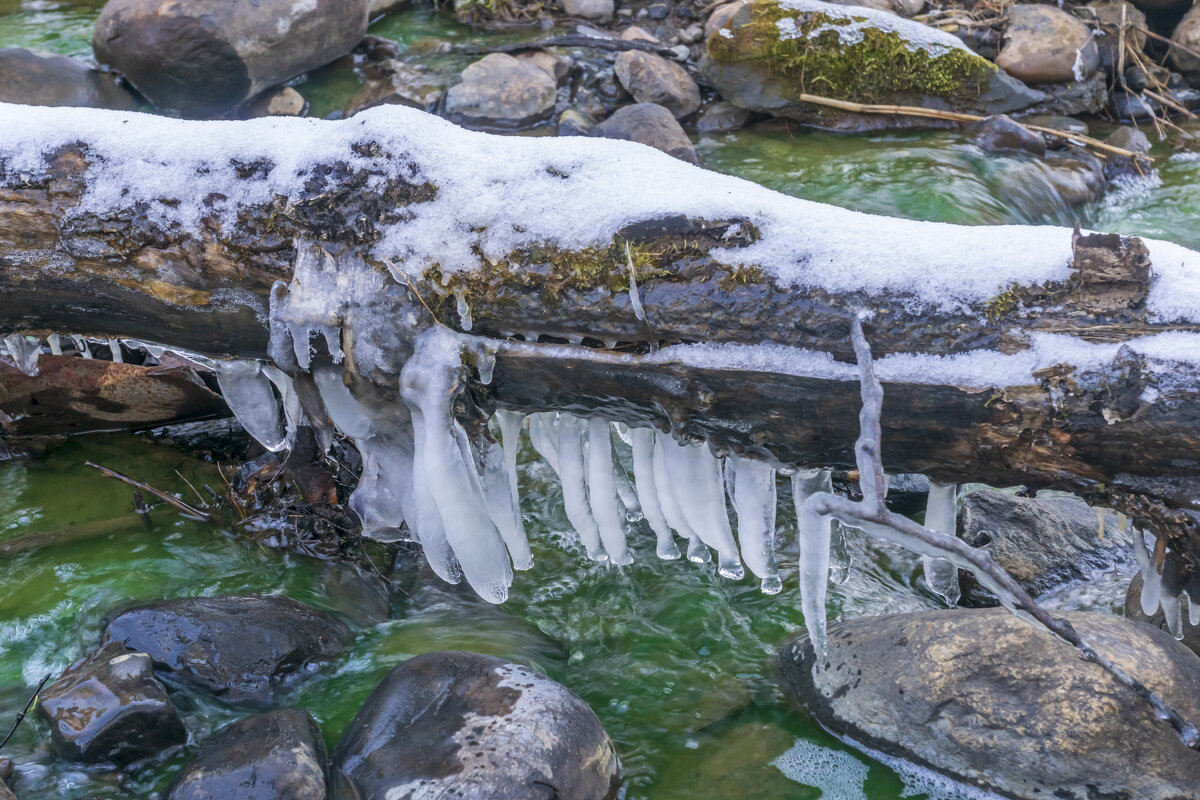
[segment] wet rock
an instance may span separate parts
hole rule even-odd
[[[1126,85],[1131,91],[1140,92],[1148,87],[1165,84],[1172,74],[1167,69],[1160,67],[1152,67],[1148,70],[1137,67],[1132,67],[1125,70],[1124,75]]]
[[[281,116],[296,117],[306,115],[309,105],[303,96],[296,90],[290,87],[285,87],[276,91],[265,93],[251,103],[247,111],[247,116],[251,117],[272,116]]]
[[[1089,133],[1089,127],[1086,122],[1069,116],[1044,114],[1040,115],[1023,116],[1020,121],[1026,124],[1049,128],[1067,133],[1085,135]]]
[[[886,501],[888,508],[897,513],[907,514],[923,513],[927,505],[930,483],[928,477],[920,474],[902,473],[891,476],[889,481]]]
[[[1138,94],[1132,94],[1118,91],[1113,93],[1109,110],[1116,119],[1131,122],[1152,120],[1162,114],[1162,106],[1157,100]]]
[[[157,107],[191,117],[206,117],[226,113],[260,92],[330,62],[351,51],[367,32],[367,0],[258,0],[252,4],[231,3],[226,0],[191,0],[185,3],[168,0],[108,0],[95,24],[92,43],[98,61],[116,68]]]
[[[1140,51],[1145,47],[1146,37],[1142,31],[1148,27],[1145,14],[1134,5],[1126,0],[1095,0],[1088,5],[1095,13],[1104,35],[1097,38],[1100,67],[1107,72],[1115,72],[1115,67],[1121,60],[1118,50],[1123,18],[1125,42]]]
[[[780,649],[785,685],[825,728],[869,747],[929,767],[960,780],[1020,800],[1095,800],[1099,798],[1174,800],[1192,796],[1200,778],[1200,758],[1130,690],[1122,686],[1097,664],[1081,662],[1077,650],[1002,609],[939,611],[856,619],[829,626],[829,657],[817,660],[807,635],[797,636]],[[1119,617],[1068,612],[1067,620],[1101,653],[1159,693],[1187,719],[1200,719],[1200,659],[1164,633]]]
[[[158,668],[168,671],[172,680],[211,692],[230,702],[269,703],[275,686],[311,665],[336,656],[350,639],[350,629],[328,615],[288,598],[273,596],[222,596],[180,598],[155,602],[123,612],[107,626],[104,640],[123,643],[128,647],[148,653]]]
[[[347,117],[367,108],[388,104],[403,105],[427,111],[431,111],[443,97],[445,89],[445,80],[438,74],[423,67],[394,59],[387,59],[367,68],[364,75],[364,84],[347,105],[345,111]]]
[[[1183,17],[1174,30],[1171,36],[1172,41],[1195,52],[1200,52],[1200,6],[1194,6]],[[1170,47],[1170,61],[1181,72],[1191,74],[1200,73],[1200,57],[1186,51],[1178,47]]]
[[[683,118],[696,112],[701,104],[698,86],[682,66],[656,54],[640,51],[626,51],[619,53],[615,60],[614,70],[620,83],[634,98],[638,103],[655,103],[668,109],[677,118]]]
[[[569,16],[593,20],[604,23],[610,22],[614,16],[615,4],[614,0],[562,0],[562,6],[565,13]]]
[[[295,709],[281,709],[243,719],[224,728],[203,744],[198,752],[181,770],[166,793],[166,800],[324,800],[328,792],[326,748],[316,721],[307,712]]]
[[[751,112],[736,106],[726,101],[720,101],[709,105],[704,108],[696,122],[696,127],[698,131],[713,133],[734,131],[745,127],[750,121],[753,116]]]
[[[530,669],[493,657],[453,651],[422,654],[405,662],[390,672],[366,701],[333,751],[333,767],[363,800],[404,796],[405,788],[421,787],[422,796],[463,798],[467,800],[524,800],[541,796],[589,800],[613,798],[619,785],[618,764],[613,744],[592,710],[576,694]]]
[[[886,12],[813,0],[798,11],[768,0],[758,0],[740,6],[707,37],[701,71],[724,99],[738,106],[823,127],[845,129],[938,125],[918,118],[868,117],[799,101],[799,94],[819,85],[821,95],[859,102],[930,106],[987,115],[1021,110],[1044,99],[1044,95],[1025,86],[970,50],[952,35]],[[730,13],[723,6],[708,21],[713,21]]]
[[[1132,561],[1130,534],[1119,530],[1115,514],[1106,512],[1104,537],[1100,538],[1097,512],[1082,501],[1071,497],[1025,498],[984,489],[965,496],[959,511],[957,535],[970,545],[987,549],[999,564],[1035,597],[1060,584],[1085,577],[1091,572]],[[962,572],[965,605],[996,605],[995,599]]]
[[[557,85],[562,83],[568,75],[571,65],[570,59],[557,53],[547,50],[536,50],[519,53],[516,57],[519,61],[524,61],[541,69],[553,78]]]
[[[73,665],[41,693],[36,713],[50,725],[51,743],[56,753],[70,761],[107,762],[123,765],[146,758],[183,743],[186,739],[186,731],[163,685],[154,677],[152,659],[145,653],[131,651],[117,643],[109,643]]]
[[[517,129],[529,127],[552,117],[556,98],[556,81],[542,69],[527,61],[521,61],[507,54],[493,53],[467,67],[461,75],[461,82],[451,87],[447,93],[445,111],[448,118],[464,126],[487,129]]]
[[[690,140],[668,109],[652,103],[641,103],[620,108],[611,116],[593,128],[590,135],[637,142],[653,147],[689,163],[698,164],[698,158]]]
[[[996,64],[1013,77],[1031,84],[1083,81],[1094,73],[1099,65],[1099,53],[1091,30],[1080,20],[1069,13],[1053,6],[1020,4],[1012,6],[1007,11],[1009,24],[1005,34],[1004,45],[996,60]]]
[[[1107,144],[1141,154],[1149,153],[1152,145],[1146,135],[1136,127],[1128,126],[1121,126],[1103,140]]]
[[[61,106],[132,110],[137,104],[134,95],[117,82],[112,75],[92,68],[71,58],[46,52],[19,48],[0,48],[0,74],[5,78],[0,84],[0,102],[40,106]]]
[[[1000,154],[1025,154],[1041,157],[1046,153],[1046,144],[1042,135],[1031,130],[1004,115],[999,115],[988,118],[974,127],[974,141],[985,152]]]
[[[700,23],[695,23],[678,32],[678,36],[681,42],[685,44],[692,44],[701,40],[704,36],[704,28]]]
[[[558,117],[558,136],[588,136],[594,127],[594,123],[589,117],[574,109],[567,109]]]
[[[667,3],[652,3],[646,8],[648,18],[652,20],[665,20],[670,13],[670,7]]]

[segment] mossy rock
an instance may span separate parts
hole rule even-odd
[[[703,69],[711,84],[728,100],[741,107],[827,127],[927,126],[938,121],[912,117],[867,117],[803,102],[799,98],[805,94],[863,103],[913,105],[989,115],[1020,110],[1041,101],[1042,94],[1011,78],[951,35],[887,12],[856,6],[841,6],[814,0],[755,0],[742,6],[726,24],[713,30],[707,40]]]

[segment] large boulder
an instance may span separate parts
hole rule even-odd
[[[0,53],[0,74],[5,78],[0,84],[0,102],[42,106],[63,106],[131,110],[136,107],[136,100],[133,94],[117,82],[113,76],[90,67],[74,59],[50,53],[20,48],[1,48]]]
[[[970,545],[986,549],[1001,566],[1035,597],[1060,584],[1088,577],[1092,572],[1132,561],[1132,541],[1129,531],[1121,532],[1114,513],[1105,513],[1104,534],[1101,538],[1097,511],[1078,499],[1070,497],[1025,498],[990,490],[984,490],[966,495],[959,510],[957,534]],[[967,573],[962,573],[965,605],[994,605],[998,602],[991,594],[980,588]],[[1066,177],[1060,175],[1062,186],[1067,186]]]
[[[366,800],[386,800],[417,795],[407,793],[420,786],[420,798],[467,800],[525,800],[542,796],[587,800],[605,800],[614,797],[619,785],[619,767],[614,747],[598,718],[583,700],[563,686],[525,667],[495,657],[445,650],[414,657],[392,670],[371,694],[335,748],[332,762],[350,795]]]
[[[274,596],[225,596],[180,598],[161,601],[130,609],[116,617],[105,630],[105,639],[149,654],[157,667],[168,671],[174,681],[207,690],[231,702],[269,703],[276,685],[313,664],[328,660],[341,651],[352,635],[346,626],[330,616],[289,598]]]
[[[1062,83],[1083,81],[1094,73],[1100,64],[1100,56],[1093,32],[1080,20],[1071,14],[1054,6],[1021,4],[1012,6],[1006,11],[1009,21],[1005,34],[1003,47],[995,63],[1010,75],[1027,83]]]
[[[591,132],[592,136],[638,142],[660,150],[682,160],[695,164],[699,161],[691,141],[668,109],[654,103],[640,103],[620,108],[607,119],[594,127]]]
[[[165,796],[167,800],[326,800],[328,793],[326,747],[317,723],[308,712],[295,709],[281,709],[240,720],[224,728],[206,742],[175,778]]]
[[[696,112],[700,105],[699,87],[682,66],[657,54],[643,51],[624,51],[616,57],[614,68],[617,77],[621,84],[634,98],[638,103],[655,103],[668,109],[677,118],[683,118]]]
[[[501,53],[493,53],[468,66],[461,74],[461,82],[451,87],[446,94],[445,112],[448,119],[468,127],[492,130],[518,129],[530,127],[551,118],[555,108],[557,83],[549,73],[532,62]]]
[[[164,687],[154,676],[152,661],[147,654],[128,650],[118,643],[109,643],[71,666],[55,681],[41,692],[36,713],[49,724],[52,748],[63,758],[86,762],[108,762],[123,765],[155,755],[186,741],[186,731]]]
[[[1183,47],[1170,47],[1170,59],[1174,66],[1182,72],[1193,75],[1200,72],[1200,57],[1194,54],[1200,52],[1200,5],[1195,5],[1183,17],[1174,30],[1171,37],[1173,41]]]
[[[252,3],[204,0],[109,0],[96,21],[92,43],[98,62],[115,67],[157,107],[191,117],[215,116],[229,111],[260,92],[339,58],[360,42],[367,30],[367,0],[258,0]]]
[[[818,658],[806,634],[786,642],[780,652],[784,680],[797,699],[831,732],[866,746],[1018,800],[1180,800],[1193,797],[1200,782],[1200,753],[1189,749],[1171,727],[1159,719],[1148,704],[1097,664],[1081,661],[1077,650],[1002,609],[940,611],[857,619],[829,626],[827,657]],[[1101,653],[1154,690],[1187,719],[1200,722],[1200,658],[1161,631],[1114,616],[1070,612],[1068,621]]]
[[[725,99],[741,107],[827,127],[860,127],[866,125],[929,125],[929,119],[864,117],[800,101],[803,93],[850,101],[938,107],[987,115],[1021,110],[1038,102],[1044,95],[1028,88],[964,46],[958,37],[885,11],[858,6],[845,6],[814,0],[757,0],[721,8],[711,16],[702,69],[709,82]],[[728,20],[715,28],[712,23],[718,18]]]

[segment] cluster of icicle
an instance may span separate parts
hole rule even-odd
[[[1143,580],[1139,601],[1142,611],[1150,617],[1162,609],[1169,632],[1177,639],[1183,640],[1185,634],[1184,621],[1185,614],[1191,627],[1200,625],[1200,602],[1192,601],[1186,591],[1176,594],[1165,588],[1162,571],[1165,563],[1158,563],[1160,559],[1152,556],[1146,544],[1144,532],[1134,529],[1132,537],[1133,549]],[[1123,527],[1127,523],[1123,516],[1119,519]]]
[[[17,369],[27,376],[34,377],[39,375],[38,361],[43,352],[43,346],[39,338],[15,333],[6,335],[0,343],[0,353],[5,354],[12,360]],[[161,356],[166,348],[156,348],[138,341],[111,339],[101,341],[73,335],[68,337],[73,344],[77,354],[86,359],[93,359],[92,345],[107,347],[111,355],[111,360],[117,363],[123,363],[122,344],[133,349],[144,349],[156,356]],[[63,337],[58,334],[50,334],[47,338],[45,347],[49,354],[57,356],[63,355]]]

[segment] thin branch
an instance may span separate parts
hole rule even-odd
[[[674,56],[673,51],[659,43],[642,40],[626,40],[595,37],[578,34],[572,34],[529,42],[521,42],[490,46],[460,46],[458,52],[471,55],[494,53],[506,53],[540,49],[551,47],[575,47],[614,51],[641,51],[654,53],[669,58]]]
[[[931,530],[887,509],[881,449],[882,387],[874,371],[870,347],[863,330],[860,314],[856,312],[851,319],[851,335],[859,367],[862,404],[860,415],[860,435],[855,448],[863,499],[857,502],[828,492],[815,493],[805,502],[806,509],[817,514],[831,516],[848,525],[861,528],[869,534],[922,554],[945,559],[972,572],[981,584],[997,595],[1005,606],[1015,612],[1024,612],[1054,635],[1079,649],[1083,660],[1097,663],[1151,706],[1156,717],[1170,723],[1189,748],[1200,749],[1200,734],[1195,725],[1184,719],[1157,694],[1102,655],[1083,640],[1068,621],[1052,616],[1035,601],[1021,585],[996,563],[988,551],[970,546],[955,536]]]
[[[15,733],[17,729],[31,708],[38,698],[43,688],[51,677],[51,674],[46,674],[37,686],[14,721],[9,731],[0,742],[0,750],[4,747]]]
[[[197,509],[183,501],[167,493],[98,464],[88,461],[84,465],[96,469],[106,476],[123,482],[135,488],[148,493],[166,502],[187,514],[212,522],[214,517],[208,512]]]

